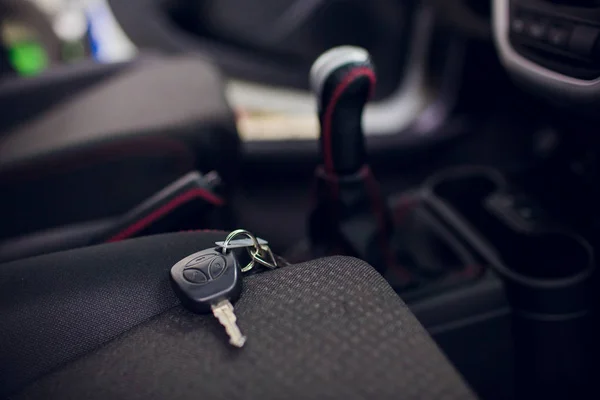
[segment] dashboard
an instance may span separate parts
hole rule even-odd
[[[594,109],[600,101],[600,2],[596,0],[561,1],[555,0],[493,0],[493,32],[500,59],[506,68],[522,86],[555,102],[585,109]]]

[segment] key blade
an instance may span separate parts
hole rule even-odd
[[[225,328],[230,340],[229,339],[230,344],[239,348],[243,347],[246,341],[246,337],[241,332],[236,322],[237,318],[234,313],[234,309],[232,304],[227,299],[212,306],[212,310],[214,315]]]
[[[227,249],[231,249],[249,247],[253,247],[254,243],[251,239],[247,238],[245,239],[238,239],[230,241],[228,245],[227,244]],[[263,246],[268,244],[269,243],[265,240],[260,238],[257,238],[259,245]],[[225,243],[224,241],[218,241],[220,242],[215,242],[216,245],[222,248],[224,247]]]

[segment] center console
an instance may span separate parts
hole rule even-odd
[[[324,53],[315,63],[311,72],[311,83],[319,104],[321,163],[316,169],[314,206],[308,217],[308,242],[287,259],[299,261],[335,254],[350,255],[364,260],[376,268],[409,305],[452,359],[468,360],[480,367],[493,359],[495,373],[504,383],[514,376],[514,394],[493,394],[491,398],[579,398],[589,391],[593,361],[592,340],[595,331],[593,323],[592,279],[595,269],[594,249],[587,238],[547,207],[546,202],[538,202],[529,185],[517,184],[513,175],[491,167],[475,166],[443,168],[409,191],[386,197],[370,167],[360,117],[374,89],[376,75],[368,53],[357,47],[339,47]],[[584,41],[594,41],[585,36],[596,28],[591,24],[579,24],[559,15],[543,14],[530,6],[533,2],[516,2],[508,8],[511,31],[507,33],[506,42],[519,58],[552,76],[584,82],[569,69],[574,65],[562,60],[580,59],[586,70],[593,72],[596,64],[592,55],[584,60]],[[499,383],[481,382],[472,367],[458,366],[481,394],[490,394],[484,386],[498,387]],[[486,354],[488,361],[476,360],[464,353]],[[475,333],[485,336],[473,337],[467,353],[465,338]],[[557,26],[564,30],[566,39],[555,37]],[[538,2],[554,8],[565,5]],[[460,355],[451,354],[459,348]]]
[[[500,58],[507,70],[522,84],[532,90],[558,101],[585,107],[593,107],[600,99],[600,8],[600,2],[593,0],[563,1],[559,0],[494,0],[493,14],[494,36]]]
[[[591,289],[592,275],[595,267],[594,252],[591,245],[582,237],[552,218],[531,198],[511,185],[507,179],[496,170],[485,168],[462,168],[442,172],[436,175],[426,184],[427,202],[447,225],[485,260],[485,264],[501,278],[512,312],[512,333],[515,349],[515,362],[516,394],[518,398],[550,398],[581,397],[590,390],[589,384],[593,335]]]

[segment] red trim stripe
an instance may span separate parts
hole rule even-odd
[[[225,203],[222,198],[204,189],[198,188],[190,190],[171,200],[167,203],[158,208],[151,213],[127,227],[106,241],[109,242],[117,242],[131,237],[180,206],[188,202],[198,198],[203,199],[209,203],[217,206],[221,206]]]

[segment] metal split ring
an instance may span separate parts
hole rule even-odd
[[[248,237],[252,242],[252,246],[256,249],[253,251],[258,252],[261,247],[258,241],[254,235],[248,231],[243,229],[237,229],[239,230],[232,231],[225,239],[222,247],[225,252],[227,252],[229,243],[237,237],[242,235]],[[245,272],[249,271],[255,266],[256,258],[251,251],[249,246],[248,250],[251,256],[251,260],[245,267],[241,268],[241,272]]]
[[[268,268],[273,269],[277,268],[278,266],[274,256],[271,250],[268,246],[261,246],[257,238],[253,234],[246,230],[242,229],[238,229],[229,234],[224,241],[222,247],[225,252],[228,250],[228,245],[237,237],[242,235],[247,237],[252,241],[252,245],[247,247],[247,250],[252,260],[246,266],[241,269],[242,272],[250,271],[256,263],[258,263]]]

